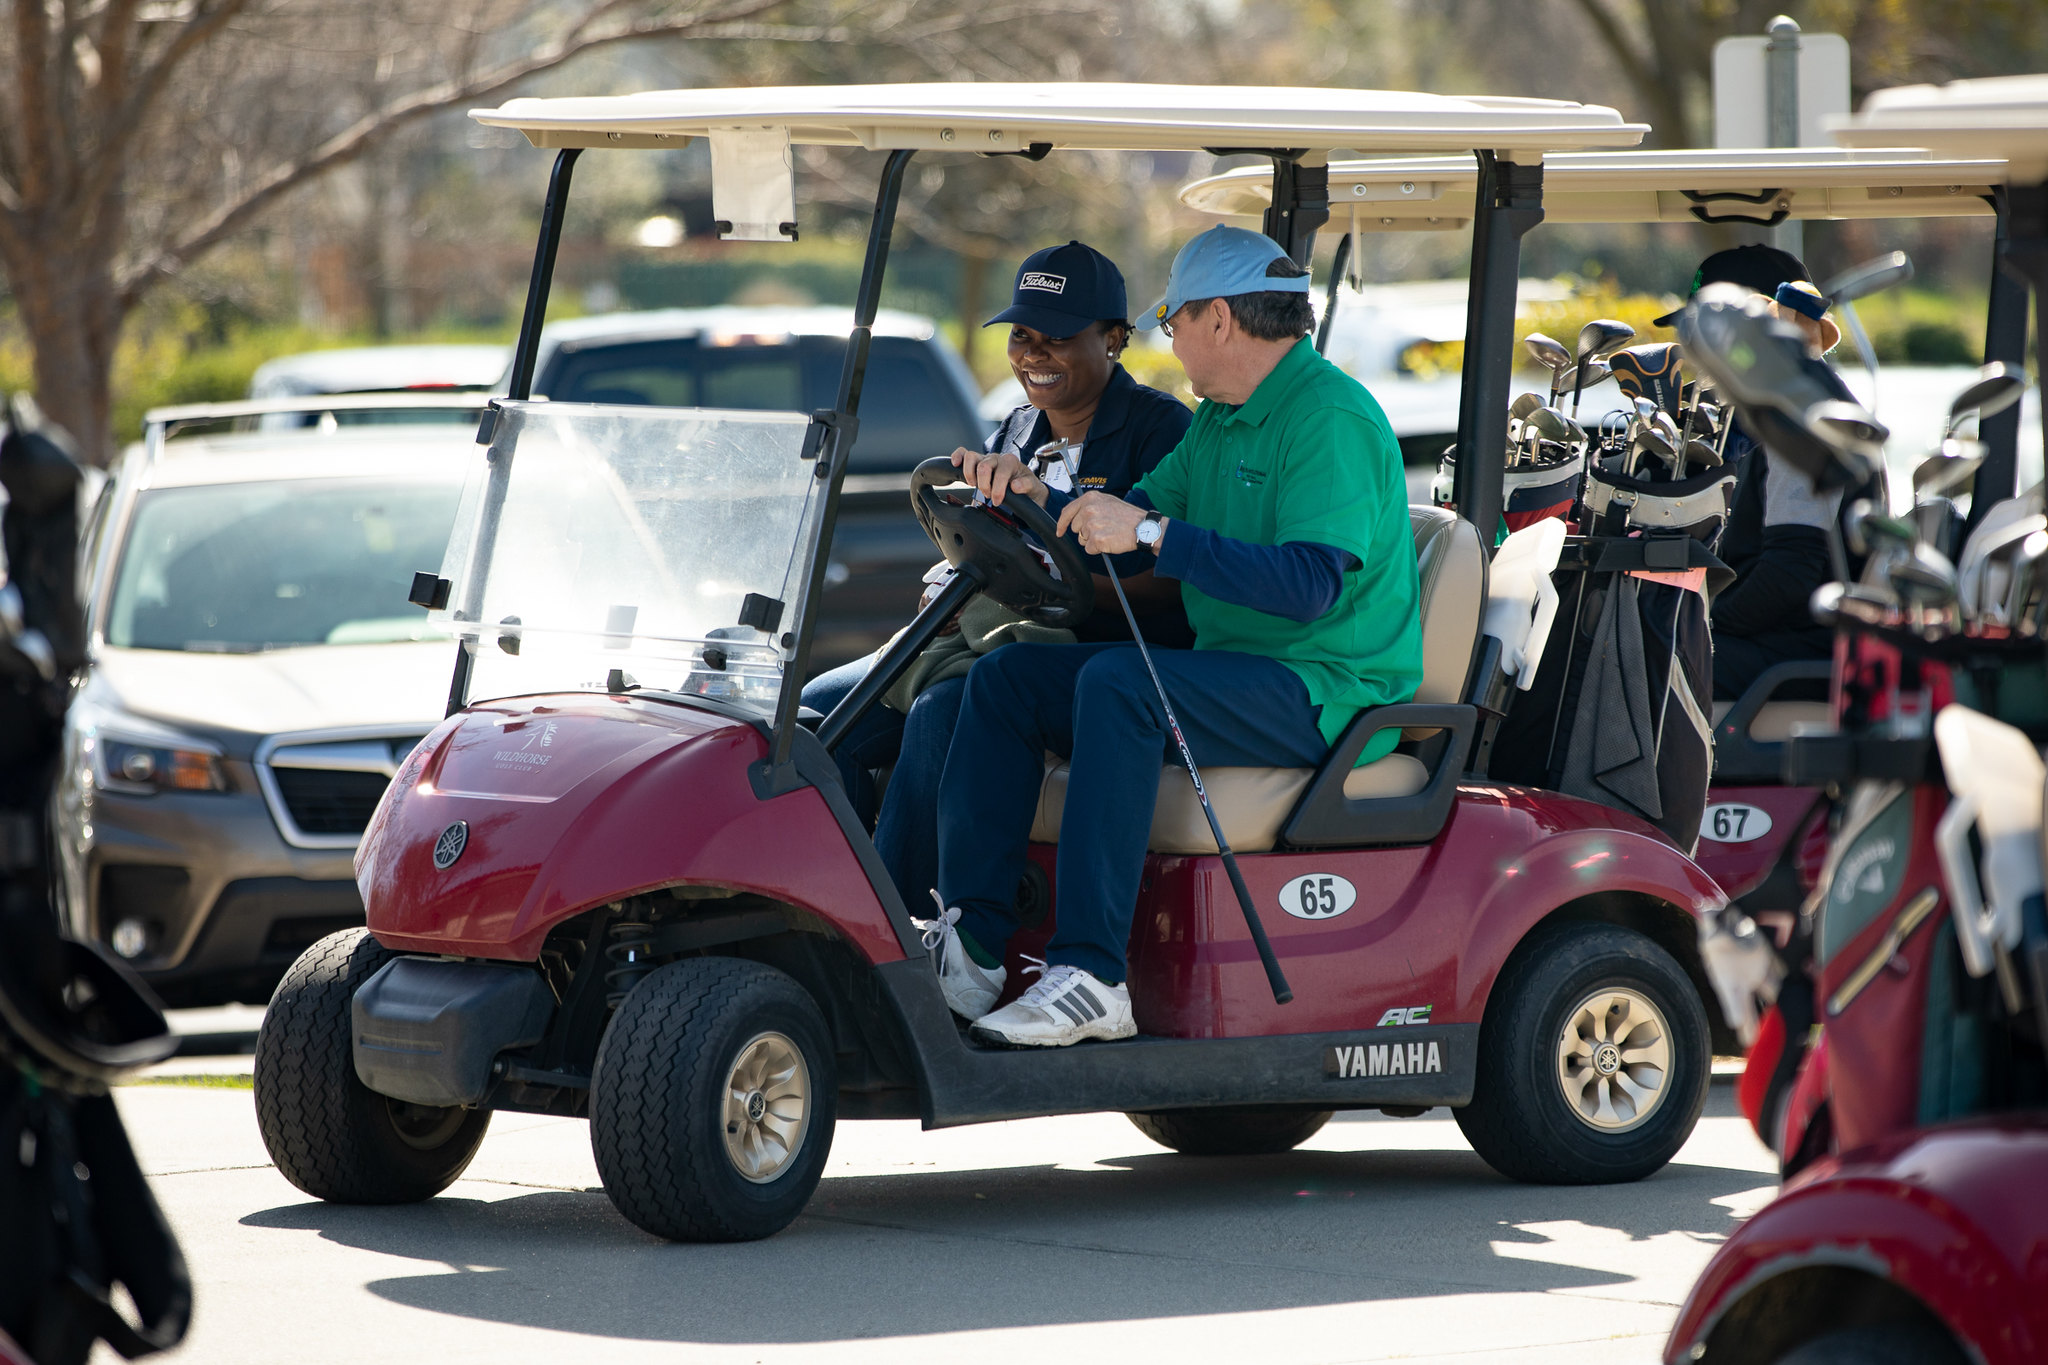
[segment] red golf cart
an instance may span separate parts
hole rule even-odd
[[[1472,521],[1412,508],[1425,634],[1426,674],[1415,701],[1362,713],[1319,770],[1215,769],[1206,777],[1253,903],[1241,906],[1180,769],[1164,769],[1129,956],[1139,1038],[1031,1053],[979,1047],[944,1007],[916,929],[840,788],[830,750],[974,590],[1046,620],[1070,620],[1092,606],[1081,552],[1021,499],[1012,523],[950,491],[951,465],[928,462],[906,491],[938,551],[962,570],[829,717],[798,705],[840,485],[859,424],[867,347],[904,171],[914,155],[1042,156],[1073,148],[1259,151],[1280,184],[1264,230],[1304,262],[1327,215],[1330,150],[1473,153],[1482,189],[1475,227],[1474,294],[1511,308],[1520,234],[1541,217],[1543,152],[1633,144],[1644,131],[1608,110],[1558,102],[1355,91],[1088,85],[941,85],[683,92],[517,102],[476,116],[558,150],[509,397],[493,405],[444,572],[418,578],[413,600],[444,615],[460,641],[447,718],[405,761],[363,839],[357,865],[369,926],[315,944],[281,984],[259,1038],[255,1093],[264,1140],[287,1178],[322,1199],[387,1203],[431,1197],[461,1174],[496,1108],[587,1116],[606,1192],[639,1227],[684,1241],[764,1237],[794,1219],[814,1189],[838,1118],[919,1117],[928,1128],[1064,1112],[1123,1111],[1157,1141],[1189,1153],[1258,1153],[1293,1147],[1339,1109],[1450,1106],[1481,1156],[1515,1179],[1575,1183],[1638,1179],[1666,1163],[1695,1125],[1710,1061],[1695,920],[1723,904],[1716,885],[1659,831],[1590,802],[1471,777],[1483,698],[1530,642],[1532,615],[1482,631],[1490,570]],[[707,137],[722,233],[771,241],[795,236],[792,142],[864,147],[885,155],[846,369],[833,411],[792,414],[527,402],[532,362],[574,165],[584,149],[675,147]],[[1490,324],[1467,354],[1462,421],[1475,448],[1503,434],[1511,336]],[[1459,503],[1492,526],[1502,483],[1475,464]],[[1045,877],[1026,876],[1019,905],[1042,937],[1058,914]],[[1392,728],[1405,738],[1387,759],[1353,768],[1368,737]],[[1055,830],[1065,772],[1051,766],[1040,825]],[[1262,972],[1254,924],[1263,922],[1276,971]]]
[[[2048,596],[2035,568],[2048,554],[2038,487],[2017,495],[2011,459],[1960,448],[1936,453],[1915,475],[1976,477],[1972,509],[1953,561],[1936,543],[1945,515],[1866,519],[1874,562],[1857,583],[1825,589],[1815,602],[1837,625],[1836,736],[1794,739],[1790,767],[1843,789],[1843,813],[1815,904],[1816,1009],[1825,1028],[1787,1103],[1785,1147],[1794,1169],[1782,1194],[1728,1239],[1689,1295],[1666,1346],[1664,1360],[1770,1364],[2021,1365],[2048,1352],[2048,918],[2043,912],[2042,743],[2048,739]],[[2029,77],[1880,92],[1839,136],[1856,143],[1901,141],[1998,153],[2012,163],[1999,193],[2001,265],[2032,286],[2038,314],[2048,297],[2048,77]],[[1835,415],[1837,433],[1854,427],[1854,414]],[[1741,346],[1745,369],[1761,347]]]
[[[1545,159],[1544,222],[1553,224],[1634,223],[1769,225],[1781,222],[2000,217],[2007,163],[1964,144],[1941,156],[1916,147],[1876,145],[1856,148],[1595,151],[1558,154]],[[1778,929],[1795,919],[1820,869],[1831,806],[1821,779],[1785,780],[1786,742],[1796,730],[1831,730],[1834,715],[1826,698],[1828,663],[1784,663],[1768,671],[1741,698],[1712,704],[1712,778],[1692,855],[1742,914]],[[1476,173],[1470,158],[1402,157],[1333,162],[1329,170],[1334,222],[1349,234],[1338,250],[1338,273],[1378,234],[1461,230],[1473,219]],[[1773,1141],[1811,1021],[1797,955],[1787,966],[1793,985],[1760,1020],[1746,990],[1705,994],[1718,1051],[1735,1052],[1756,1042],[1740,1099],[1766,1141]],[[1517,528],[1529,516],[1585,517],[1585,458],[1529,462],[1510,440],[1506,524]],[[1244,223],[1272,205],[1273,174],[1251,165],[1190,182],[1178,196],[1190,208]],[[1993,265],[1986,359],[2019,362],[2025,351],[2024,289]],[[2002,474],[2010,497],[2018,416],[2014,410],[1982,424],[1987,488]],[[1628,395],[1600,382],[1597,360],[1590,394],[1570,407],[1587,433],[1598,433],[1608,409],[1626,405]],[[1711,521],[1726,514],[1728,482],[1686,487],[1694,515]],[[1629,530],[1669,528],[1672,501],[1651,496],[1625,522]],[[1556,631],[1561,655],[1581,633],[1568,602]],[[1718,924],[1701,925],[1709,953],[1740,948]],[[1334,277],[1325,307],[1325,328],[1340,302]],[[1660,492],[1649,483],[1626,494]]]

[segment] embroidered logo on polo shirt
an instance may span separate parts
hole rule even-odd
[[[1249,487],[1256,487],[1262,485],[1266,481],[1268,476],[1267,471],[1250,467],[1241,460],[1238,464],[1235,473],[1240,482]]]
[[[1063,294],[1066,277],[1040,272],[1026,272],[1020,280],[1017,287],[1021,290],[1035,290],[1057,294]]]

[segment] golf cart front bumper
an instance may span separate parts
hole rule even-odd
[[[477,1105],[490,1087],[501,1053],[540,1042],[557,1004],[545,979],[533,968],[504,964],[399,958],[386,965],[358,989],[351,1004],[351,1035],[354,1066],[359,1079],[373,1092],[412,1103],[437,1107]]]

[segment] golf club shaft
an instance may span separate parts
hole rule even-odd
[[[1157,671],[1109,553],[1099,555],[1159,700],[1170,731],[1219,851],[1269,982],[1276,1004],[1289,1003],[1294,996],[1270,943],[1236,859],[1221,828],[1161,678]],[[1079,487],[1078,473],[1072,462],[1070,443],[1048,443],[1059,446],[1058,453],[1069,474],[1070,483]]]
[[[1225,837],[1165,689],[1150,655],[1110,557],[1106,552],[1100,556],[1164,712],[1169,729],[1191,781],[1239,903],[1266,974],[1276,1004],[1289,1003],[1294,997],[1265,931],[1234,854]]]

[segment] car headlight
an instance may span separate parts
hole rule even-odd
[[[134,716],[100,714],[96,709],[78,717],[80,757],[88,762],[93,785],[105,790],[135,795],[149,795],[164,791],[219,792],[229,790],[220,750],[211,744]]]

